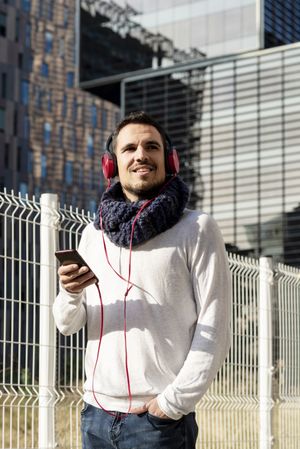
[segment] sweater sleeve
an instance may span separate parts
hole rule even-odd
[[[86,322],[85,289],[82,293],[69,293],[60,283],[59,288],[59,292],[53,304],[53,313],[56,326],[63,335],[70,335],[78,331],[85,326]],[[85,232],[84,230],[78,249],[80,253],[84,254],[85,240]]]
[[[214,220],[208,216],[204,216],[201,220],[197,241],[194,245],[194,249],[190,248],[189,266],[198,313],[198,318],[189,352],[183,365],[176,378],[157,398],[159,406],[163,412],[171,418],[176,419],[194,410],[196,405],[209,387],[224,361],[229,349],[230,337],[231,282],[227,256],[220,231]]]

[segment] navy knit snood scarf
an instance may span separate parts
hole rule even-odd
[[[143,210],[135,225],[132,245],[135,246],[142,243],[167,230],[177,223],[182,215],[189,196],[189,191],[187,186],[179,176],[176,176],[162,189],[160,194]],[[102,207],[102,222],[104,231],[112,242],[118,246],[128,248],[130,245],[130,240],[132,224],[139,210],[146,200],[134,202],[126,202],[122,190],[121,185],[119,182],[110,187],[103,195],[96,216],[94,224],[96,229],[100,229],[100,210]]]

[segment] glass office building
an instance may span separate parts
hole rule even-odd
[[[80,0],[80,67],[79,74],[81,86],[102,97],[119,104],[119,81],[130,72],[159,67],[165,67],[193,60],[272,47],[296,42],[300,40],[300,0],[182,0],[158,0],[150,2],[143,0],[118,0],[110,1]]]
[[[0,3],[0,187],[30,195],[35,194],[37,198],[44,192],[59,192],[60,202],[94,211],[104,184],[100,169],[100,156],[106,139],[119,117],[119,108],[78,88],[76,49],[76,2],[45,0],[24,0],[20,1],[8,0]]]
[[[276,260],[300,266],[300,127],[300,43],[274,49],[246,53],[234,56],[208,59],[179,68],[163,69],[125,79],[123,83],[123,105],[125,113],[135,109],[145,109],[164,124],[181,156],[181,174],[190,185],[192,193],[191,205],[212,214],[220,224],[228,249],[250,255],[272,254]]]

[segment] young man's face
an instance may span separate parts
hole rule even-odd
[[[150,125],[144,124],[130,124],[122,128],[117,137],[115,147],[115,152],[117,160],[119,178],[125,197],[131,201],[152,197],[164,182],[166,176],[164,151],[163,142],[160,134],[156,128]]]

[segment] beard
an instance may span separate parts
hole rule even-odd
[[[165,180],[161,181],[161,180],[151,184],[150,186],[144,185],[146,186],[135,186],[128,184],[122,185],[122,189],[131,194],[136,196],[137,197],[137,201],[142,200],[146,200],[151,199],[158,195],[160,191],[165,183]]]

